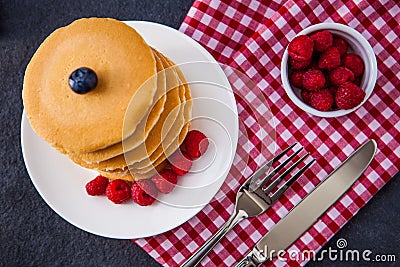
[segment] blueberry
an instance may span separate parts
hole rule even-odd
[[[69,85],[72,90],[76,93],[80,94],[84,94],[89,92],[93,90],[97,85],[98,80],[97,77],[96,73],[91,69],[90,68],[82,67],[72,72],[69,78]]]

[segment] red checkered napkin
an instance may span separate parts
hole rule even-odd
[[[258,29],[280,8],[285,1],[281,0],[259,1],[248,0],[244,1],[240,1],[224,0],[220,1],[212,0],[206,0],[202,1],[196,0],[189,11],[180,28],[180,30],[202,44],[214,57],[219,62],[225,64]]]
[[[245,90],[240,86],[235,86],[239,115],[242,122],[237,154],[231,171],[218,198],[205,207],[200,213],[183,225],[161,235],[135,241],[160,263],[169,266],[179,265],[210,237],[228,218],[232,212],[236,192],[241,182],[264,161],[260,144],[264,142],[263,124],[257,125],[257,119],[265,113],[265,106],[260,100],[264,96],[273,114],[276,124],[278,147],[285,147],[290,143],[298,141],[317,159],[316,164],[297,181],[273,207],[261,216],[244,221],[228,234],[203,261],[204,266],[231,266],[245,255],[263,235],[275,225],[296,204],[362,143],[371,138],[378,142],[378,152],[370,166],[364,174],[342,198],[338,201],[300,238],[290,247],[289,251],[319,250],[340,228],[356,214],[400,168],[400,98],[399,35],[400,7],[392,1],[325,1],[321,4],[317,1],[290,1],[277,8],[277,2],[271,2],[271,7],[255,1],[234,2],[230,5],[216,1],[196,1],[180,29],[204,45],[217,59],[243,71],[255,82],[262,92]],[[326,21],[332,21],[349,25],[359,31],[371,44],[377,57],[379,70],[377,84],[372,95],[364,105],[355,112],[343,117],[326,119],[308,115],[293,104],[285,93],[280,80],[280,62],[284,49],[297,32],[310,25]],[[293,266],[304,265],[307,261],[300,259],[283,262],[275,259],[265,265],[282,266],[286,265]]]

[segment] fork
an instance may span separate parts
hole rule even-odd
[[[280,198],[287,189],[315,160],[314,158],[306,164],[292,176],[280,187],[273,193],[272,192],[285,177],[302,162],[306,159],[309,153],[306,154],[289,167],[278,177],[272,180],[272,178],[298,154],[303,148],[302,146],[269,173],[265,175],[269,168],[298,143],[296,142],[285,149],[259,169],[242,184],[237,193],[234,212],[225,224],[201,247],[185,262],[180,267],[193,267],[198,265],[202,260],[226,234],[238,223],[247,218],[258,216],[264,212],[274,203]],[[264,186],[271,180],[273,181],[267,186]],[[264,175],[263,179],[259,179]]]

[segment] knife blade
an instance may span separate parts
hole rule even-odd
[[[376,141],[371,139],[361,146],[353,153],[338,167],[330,174],[310,193],[282,219],[256,244],[252,251],[237,264],[236,267],[245,267],[256,266],[274,257],[278,256],[277,254],[285,250],[293,243],[308,229],[317,221],[319,217],[343,195],[362,174],[369,165],[374,157],[377,147]]]

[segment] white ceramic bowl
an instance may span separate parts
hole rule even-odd
[[[281,78],[285,91],[294,103],[303,110],[313,115],[321,117],[339,117],[350,113],[354,111],[364,104],[366,100],[370,97],[375,86],[377,75],[377,64],[376,57],[372,48],[368,42],[360,33],[346,25],[335,23],[321,23],[319,24],[313,25],[301,31],[296,35],[307,35],[313,32],[324,30],[330,31],[333,35],[341,37],[349,44],[349,48],[348,52],[354,53],[360,56],[363,60],[365,68],[361,81],[361,88],[367,93],[362,103],[352,109],[344,110],[320,111],[303,102],[300,89],[290,85],[289,78],[288,62],[289,56],[286,46],[281,63]]]

